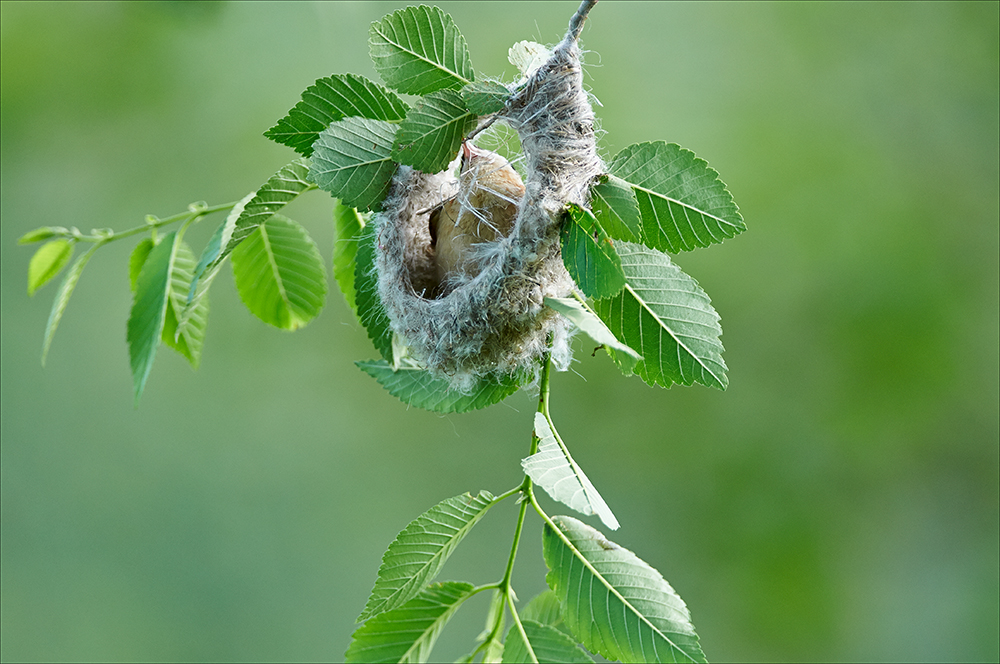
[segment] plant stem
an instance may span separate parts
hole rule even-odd
[[[122,231],[115,231],[108,229],[93,230],[91,235],[85,234],[74,228],[70,229],[67,235],[80,242],[103,243],[120,239],[183,221],[190,223],[196,221],[201,217],[217,212],[230,210],[235,207],[236,202],[207,207],[197,204],[189,206],[189,210],[160,220],[156,216],[149,215],[145,224]]]

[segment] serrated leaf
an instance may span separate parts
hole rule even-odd
[[[579,287],[588,297],[599,298],[611,297],[619,292],[625,284],[625,278],[621,267],[621,263],[614,244],[600,226],[591,212],[576,205],[569,205],[568,209],[569,213],[561,234],[561,246],[563,262],[569,273]]]
[[[557,516],[552,519],[559,531],[545,524],[543,534],[543,554],[549,570],[545,580],[560,598],[566,623],[586,648],[611,660],[627,662],[706,662],[685,604],[659,572],[640,559],[633,553],[608,540],[598,531],[570,517]]]
[[[635,192],[642,218],[643,242],[653,248],[674,253],[708,246],[743,232],[746,227],[732,196],[714,169],[692,152],[677,145],[660,142],[634,144],[619,152],[609,166],[611,173],[627,182]]]
[[[357,366],[374,378],[391,394],[409,405],[440,413],[465,412],[486,407],[503,400],[518,390],[521,384],[513,377],[502,381],[489,378],[480,379],[469,394],[451,390],[447,381],[433,377],[429,372],[418,368],[404,366],[395,372],[391,364],[385,361],[370,361],[366,362],[356,362]]]
[[[497,82],[491,81],[474,82],[462,88],[460,92],[466,107],[473,113],[479,116],[490,115],[503,109],[507,100],[511,94],[507,87]]]
[[[206,331],[209,306],[208,296],[199,299],[196,304],[188,313],[186,324],[181,326],[179,322],[187,307],[187,298],[196,264],[194,254],[188,245],[178,239],[174,260],[171,271],[168,301],[161,338],[163,342],[185,357],[196,370],[199,364]]]
[[[140,399],[153,364],[164,327],[173,265],[177,248],[177,233],[173,232],[166,236],[152,249],[144,264],[139,276],[127,325],[127,335],[136,406]]]
[[[18,239],[18,244],[24,245],[43,241],[59,235],[69,234],[69,230],[63,227],[40,227],[27,232]]]
[[[73,251],[73,243],[64,239],[56,239],[48,242],[40,247],[31,258],[28,269],[27,291],[29,296],[59,274],[71,258]]]
[[[383,358],[392,362],[394,357],[392,345],[393,335],[388,318],[381,303],[378,290],[378,277],[375,265],[376,229],[371,223],[363,229],[358,239],[354,279],[356,312],[370,339]]]
[[[635,193],[626,181],[611,175],[603,175],[591,189],[591,209],[601,226],[611,238],[628,241],[637,242],[642,239],[642,219]]]
[[[314,241],[299,224],[281,215],[275,215],[257,227],[232,254],[234,278],[240,297],[251,312],[263,321],[281,329],[295,330],[309,323],[322,309],[327,289],[325,266]]]
[[[457,546],[486,513],[496,502],[495,496],[482,490],[477,497],[467,493],[442,501],[412,521],[398,534],[383,556],[376,582],[364,609],[357,619],[359,623],[379,614],[399,607],[414,597],[435,578]]]
[[[621,525],[589,479],[570,454],[568,449],[544,415],[536,412],[534,422],[534,432],[539,441],[537,452],[522,460],[521,466],[533,482],[543,489],[554,499],[585,515],[597,515],[605,525],[615,531]]]
[[[554,627],[527,619],[522,619],[523,637],[516,625],[511,628],[505,641],[502,662],[508,664],[547,662],[560,662],[584,664],[593,662],[592,658],[584,651],[567,635]]]
[[[465,135],[475,127],[477,116],[467,109],[460,93],[453,90],[441,90],[425,96],[417,106],[408,113],[406,119],[400,124],[392,150],[392,158],[426,173],[436,173],[444,170],[455,157]]]
[[[135,292],[137,285],[139,275],[143,266],[155,244],[152,238],[147,237],[137,244],[130,255],[129,262],[129,276],[131,292]]]
[[[304,156],[310,156],[319,133],[333,122],[348,117],[359,117],[391,122],[400,122],[405,116],[409,107],[391,91],[363,77],[352,74],[337,74],[319,79],[303,92],[301,100],[276,125],[265,132],[264,136],[278,143],[289,146]]]
[[[345,654],[345,662],[385,663],[425,662],[429,660],[434,645],[443,628],[463,602],[475,592],[471,584],[460,582],[445,582],[430,586],[402,607],[380,614],[357,629]]]
[[[643,354],[644,358],[633,370],[648,384],[668,387],[674,382],[686,385],[696,382],[724,390],[728,384],[727,368],[722,357],[723,347],[719,339],[722,333],[718,315],[711,305],[711,300],[695,281],[672,262],[666,254],[637,244],[618,242],[617,247],[628,283],[618,296],[594,302],[594,310],[617,337]]]
[[[335,237],[332,262],[334,277],[349,306],[357,316],[358,312],[356,301],[355,279],[356,259],[361,233],[367,222],[355,208],[344,205],[339,199],[334,199],[333,218],[335,230]]]
[[[372,208],[384,198],[388,191],[390,181],[397,167],[391,156],[394,137],[397,129],[395,124],[363,118],[346,118],[332,124],[321,132],[315,143],[309,178],[321,188],[341,200],[345,204],[360,210]]]
[[[228,214],[226,220],[219,225],[207,243],[198,261],[187,300],[190,307],[196,300],[207,292],[211,283],[217,275],[224,259],[220,259],[223,249],[227,247],[235,229],[237,220],[241,217],[248,203],[256,197],[257,192],[251,192],[238,202]]]
[[[64,276],[54,299],[53,304],[46,326],[41,357],[41,363],[43,367],[56,330],[70,298],[81,275],[83,270],[96,250],[104,244],[104,241],[96,243],[76,260]]]
[[[533,597],[524,608],[519,611],[519,615],[522,620],[532,620],[539,623],[557,627],[564,625],[561,606],[557,596],[550,588]]]
[[[387,15],[371,24],[369,32],[369,51],[376,70],[387,85],[403,93],[423,95],[445,88],[459,88],[475,80],[467,43],[451,17],[438,8],[422,6],[407,7]]]
[[[597,343],[624,353],[638,360],[642,359],[641,355],[628,346],[620,342],[597,315],[582,303],[572,298],[560,298],[546,297],[543,301],[545,305],[551,308],[564,316]]]

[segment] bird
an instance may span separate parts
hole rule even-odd
[[[510,233],[517,217],[518,205],[524,194],[525,188],[521,177],[505,157],[463,141],[458,193],[432,210],[428,222],[435,267],[438,294],[445,294],[456,280],[475,277],[483,268],[484,248],[475,246],[488,242],[494,242]]]

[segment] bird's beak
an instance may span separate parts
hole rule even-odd
[[[462,144],[462,148],[461,171],[466,171],[470,164],[473,154],[472,149],[469,143],[463,140]]]

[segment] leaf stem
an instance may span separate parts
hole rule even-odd
[[[83,242],[104,243],[120,239],[183,221],[189,224],[204,216],[218,212],[231,210],[236,204],[235,202],[213,206],[207,206],[201,203],[190,204],[188,211],[160,219],[152,215],[147,215],[145,224],[122,231],[116,231],[109,229],[93,229],[90,234],[85,234],[74,227],[61,235]]]

